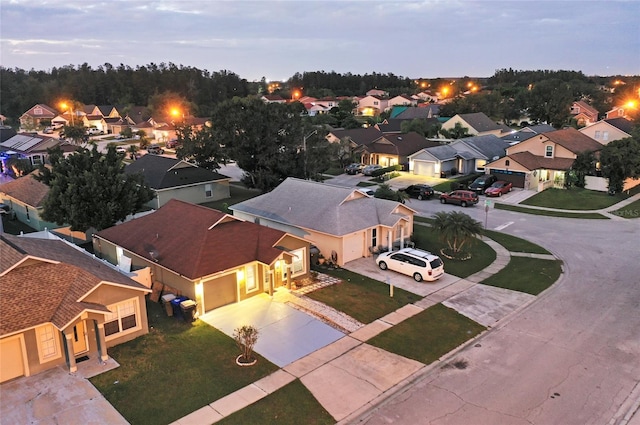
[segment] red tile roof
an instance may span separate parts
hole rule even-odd
[[[282,250],[275,246],[287,233],[237,219],[219,211],[173,199],[153,213],[99,232],[97,236],[111,242],[148,260],[157,262],[161,265],[192,280],[241,266],[256,260],[269,265],[282,254]]]

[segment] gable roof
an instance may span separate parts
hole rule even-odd
[[[457,144],[463,143],[472,148],[484,156],[488,160],[492,160],[497,157],[502,157],[506,155],[506,150],[509,146],[509,143],[492,134],[489,135],[475,136],[458,139],[450,144],[455,148]]]
[[[96,233],[97,237],[107,240],[137,255],[193,280],[238,267],[254,261],[271,264],[284,252],[276,246],[287,233],[238,219],[219,211],[173,199],[155,212]]]
[[[148,292],[147,288],[135,282],[113,268],[90,256],[84,251],[58,239],[38,239],[2,234],[0,238],[0,299],[12,301],[3,303],[0,325],[0,335],[16,332],[33,326],[51,322],[60,330],[83,311],[88,310],[109,313],[108,309],[103,305],[81,301],[82,298],[101,284],[107,282],[114,283],[131,289]]]
[[[131,174],[142,173],[147,184],[151,188],[157,190],[223,180],[230,178],[221,174],[205,169],[181,160],[157,155],[143,155],[143,156],[125,167],[125,174]]]
[[[594,113],[597,117],[598,112],[595,108],[583,101],[576,101],[572,104],[573,106],[571,109],[576,106],[579,108],[579,113],[585,113],[590,115],[594,115]]]
[[[30,206],[38,208],[42,205],[49,191],[49,187],[43,183],[36,180],[33,176],[36,171],[25,176],[0,185],[0,192],[1,192]]]
[[[61,140],[48,136],[35,135],[28,133],[18,133],[18,134],[8,139],[0,144],[0,150],[10,150],[27,154],[37,152],[45,152],[49,149],[61,144]]]
[[[529,170],[543,169],[560,170],[569,170],[573,164],[575,160],[570,158],[549,158],[535,155],[527,151],[515,153],[507,156],[512,160],[520,164]]]
[[[262,195],[231,206],[231,210],[238,211],[288,225],[313,230],[327,234],[341,236],[380,225],[391,227],[407,216],[399,212],[399,206],[409,211],[413,210],[396,202],[367,196],[355,189],[293,178],[289,177],[272,191]]]
[[[541,134],[551,141],[559,145],[576,154],[587,151],[597,151],[602,149],[603,145],[587,136],[574,128],[568,128],[566,129],[558,130]]]
[[[607,119],[603,120],[603,121],[624,132],[628,134],[631,134],[633,128],[633,124],[631,121],[621,117],[617,118]]]
[[[382,136],[382,132],[374,127],[366,127],[368,128],[346,129],[342,129],[332,130],[331,133],[336,137],[341,140],[346,137],[347,138],[357,145],[367,145]]]
[[[21,115],[24,116],[26,115],[40,119],[46,119],[55,117],[59,113],[55,109],[45,104],[36,104],[23,114]],[[41,114],[35,114],[35,109],[41,109],[43,113]]]
[[[393,113],[390,117],[400,119],[426,119],[434,117],[439,114],[440,105],[434,104],[429,104],[428,106],[414,107],[405,107],[405,109],[400,111],[394,115]],[[433,122],[437,124],[437,120]]]
[[[546,132],[555,131],[555,128],[547,124],[537,124],[539,125],[528,126],[523,128],[519,130],[500,137],[501,139],[514,144],[528,139],[538,134]]]
[[[371,153],[392,154],[390,155],[406,156],[410,155],[420,150],[428,147],[439,146],[441,143],[428,140],[423,136],[415,132],[409,132],[411,133],[395,134],[384,134],[384,135],[368,145],[361,147]]]
[[[503,127],[497,124],[482,112],[477,113],[461,114],[457,115],[474,129],[479,132],[483,132],[497,130],[501,130]]]

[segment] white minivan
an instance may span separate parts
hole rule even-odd
[[[419,282],[423,280],[430,281],[434,281],[440,278],[444,273],[444,265],[441,259],[437,256],[429,252],[413,248],[405,248],[398,251],[393,251],[382,253],[377,257],[376,262],[381,270],[385,270],[389,269],[412,277],[415,281]]]

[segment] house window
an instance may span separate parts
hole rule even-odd
[[[608,140],[608,131],[603,131],[602,135],[602,139],[606,141]]]
[[[505,161],[505,166],[510,166],[510,160],[508,159],[506,160]]]
[[[137,298],[133,298],[107,307],[112,312],[106,316],[104,326],[106,340],[109,340],[118,337],[136,330],[141,329],[140,319],[138,321],[138,315],[139,307]]]
[[[59,342],[58,333],[52,324],[47,324],[36,329],[38,352],[40,363],[43,363],[57,358],[61,356]]]
[[[31,157],[31,159],[32,165],[37,166],[41,165],[43,163],[43,159],[41,155],[35,155]]]
[[[295,277],[299,275],[304,274],[305,270],[305,248],[300,248],[302,249],[295,250],[291,252],[292,256],[293,256],[291,265],[292,277]]]
[[[601,139],[601,131],[595,131],[595,139],[597,140]]]
[[[35,108],[34,109],[34,115],[42,115],[43,113],[43,109],[39,107]]]
[[[372,230],[372,247],[376,247],[377,245],[377,229],[375,228],[373,229]]]
[[[212,185],[210,184],[206,184],[205,187],[205,197],[210,198],[208,197],[212,197]]]
[[[378,105],[380,103],[378,101],[374,101],[373,103],[374,105]]]
[[[256,272],[255,265],[250,265],[252,266],[247,266],[245,267],[246,279],[246,291],[249,292],[254,291],[258,288],[257,283],[256,276]]]
[[[549,145],[550,146],[546,146],[545,151],[545,157],[549,158],[553,157],[553,146]]]

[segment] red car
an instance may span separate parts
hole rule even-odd
[[[485,196],[497,196],[499,197],[511,191],[512,189],[512,183],[504,181],[497,181],[490,186],[490,187],[485,190]]]
[[[458,190],[448,193],[444,193],[440,195],[440,202],[443,204],[450,203],[457,204],[463,207],[467,207],[469,205],[473,205],[477,204],[479,200],[478,196],[475,192],[466,190]]]

